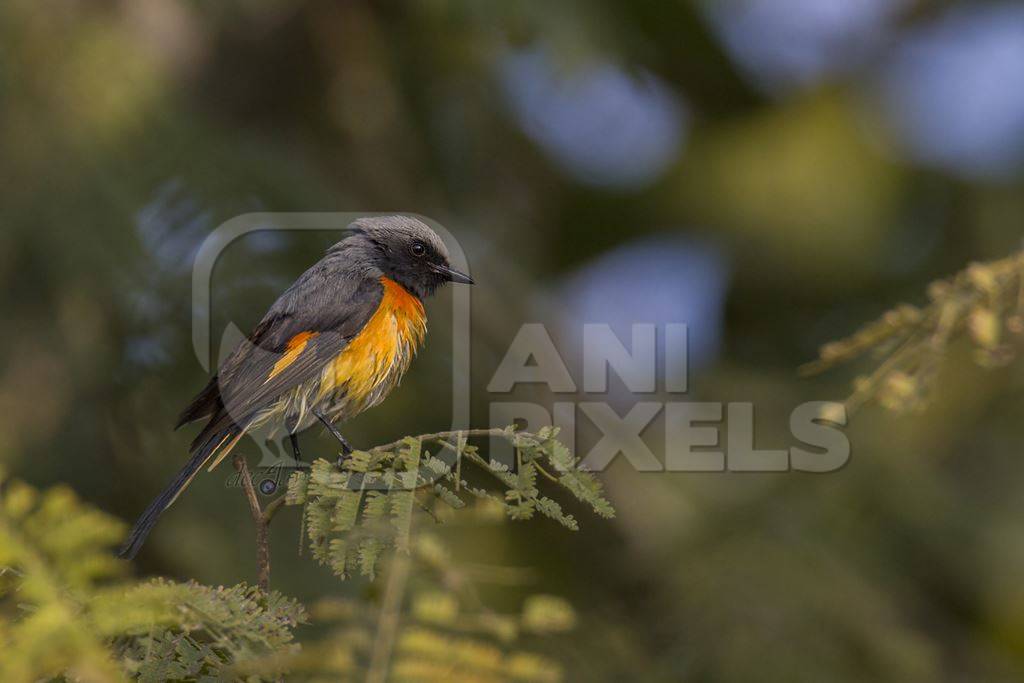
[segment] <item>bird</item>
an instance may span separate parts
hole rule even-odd
[[[190,458],[171,481],[138,518],[118,554],[124,559],[134,559],[162,513],[175,501],[203,466],[214,469],[246,434],[262,426],[286,430],[296,460],[301,460],[297,434],[320,421],[339,443],[343,457],[354,450],[336,425],[382,402],[399,383],[426,335],[426,317],[423,301],[446,283],[474,284],[471,277],[451,267],[447,247],[432,229],[417,218],[402,215],[361,217],[346,227],[346,236],[331,247],[276,300],[250,334],[235,347],[205,387],[182,412],[174,429],[199,421],[206,422],[189,447]]]

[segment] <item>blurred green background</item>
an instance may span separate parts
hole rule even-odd
[[[86,500],[131,521],[179,467],[192,433],[169,431],[178,411],[206,381],[191,345],[191,260],[204,237],[229,218],[248,211],[409,211],[432,217],[458,237],[472,268],[474,424],[488,421],[487,383],[522,322],[545,322],[574,368],[582,323],[685,322],[690,326],[691,399],[754,402],[759,447],[788,447],[788,412],[802,401],[845,397],[849,371],[801,381],[795,369],[829,342],[902,300],[921,301],[928,281],[1019,248],[1024,217],[1024,9],[1019,3],[890,0],[736,0],[538,3],[123,0],[119,2],[5,0],[0,6],[0,462],[36,486],[68,481]],[[544,520],[459,533],[468,558],[538,568],[538,590],[566,594],[582,614],[582,628],[561,648],[571,681],[1012,681],[1024,678],[1024,521],[1021,370],[982,371],[964,354],[950,362],[931,408],[917,416],[864,409],[851,424],[852,462],[832,475],[636,473],[621,456],[603,476],[620,517],[609,523],[578,513],[584,529],[572,535]],[[138,562],[139,571],[227,584],[253,579],[253,538],[246,507],[223,470],[199,479],[157,527]],[[229,320],[245,329],[339,234],[276,232],[250,236],[229,248],[214,274],[214,340]],[[432,336],[400,391],[347,428],[349,439],[363,446],[449,425],[450,292],[430,303]],[[295,552],[298,515],[284,512],[273,528],[274,587],[299,599],[376,590],[359,581],[343,584]],[[622,410],[632,403],[613,383],[612,403]],[[331,447],[313,430],[307,452]],[[580,453],[594,441],[581,424]]]

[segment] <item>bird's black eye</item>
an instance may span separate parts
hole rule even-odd
[[[414,242],[410,248],[413,255],[417,257],[422,257],[426,253],[426,249],[425,245],[419,242]]]

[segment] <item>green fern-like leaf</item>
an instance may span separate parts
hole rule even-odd
[[[338,532],[347,532],[351,530],[355,527],[360,508],[362,501],[362,490],[344,490],[340,492],[335,505],[335,509],[333,515],[333,525],[332,530]]]
[[[537,511],[549,518],[553,519],[571,530],[576,531],[579,529],[578,524],[573,516],[565,513],[557,502],[547,497],[541,497],[537,499],[536,506]]]
[[[358,573],[373,576],[378,559],[391,547],[408,552],[417,491],[426,490],[453,510],[465,508],[464,495],[497,503],[510,519],[529,520],[539,513],[574,531],[580,526],[576,518],[563,510],[563,506],[547,489],[564,489],[568,494],[591,507],[599,516],[612,517],[615,511],[603,495],[601,485],[593,475],[579,469],[574,456],[556,439],[557,429],[549,428],[532,435],[510,427],[500,430],[484,430],[484,434],[508,439],[517,453],[516,469],[483,457],[476,446],[468,443],[465,431],[406,438],[387,447],[353,452],[339,466],[322,459],[313,463],[308,477],[292,475],[286,503],[306,505],[306,525],[314,558],[343,578]],[[469,484],[463,474],[468,466],[494,479],[501,488],[497,491]],[[441,448],[433,455],[424,445],[427,441]]]
[[[80,502],[69,488],[59,486],[42,493],[22,482],[6,481],[0,496],[0,648],[0,681],[65,680],[122,681],[128,678],[144,681],[210,681],[231,679],[231,668],[250,659],[293,651],[292,629],[305,619],[302,607],[290,599],[243,585],[224,589],[159,580],[140,583],[124,580],[125,563],[113,559],[112,547],[121,540],[125,527],[120,521]],[[277,680],[280,671],[274,671],[250,677],[250,681]]]
[[[309,487],[309,473],[301,471],[295,471],[290,475],[287,486],[286,497],[287,504],[292,505],[300,505],[305,503],[307,499],[307,491]]]
[[[434,484],[433,491],[437,498],[438,498],[453,509],[461,509],[465,507],[465,502],[455,493],[441,484]]]
[[[332,531],[333,503],[331,498],[317,498],[309,501],[305,510],[306,514],[305,525],[313,557],[322,564],[329,563],[328,544]]]
[[[547,439],[544,445],[550,463],[559,475],[559,483],[580,501],[590,505],[594,512],[603,518],[614,518],[615,514],[613,506],[603,497],[603,487],[599,480],[589,472],[579,469],[577,461],[565,445],[556,439]]]
[[[418,481],[418,474],[422,444],[419,439],[410,438],[405,440],[406,448],[401,450],[398,460],[402,469],[396,472],[395,488],[392,493],[392,522],[395,528],[395,545],[401,552],[408,552],[415,492]]]

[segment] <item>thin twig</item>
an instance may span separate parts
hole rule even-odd
[[[415,438],[425,441],[437,441],[454,437],[469,437],[492,436],[505,436],[507,431],[503,428],[483,428],[477,429],[439,432],[421,435]],[[393,451],[404,444],[405,438],[390,443],[374,447],[368,450],[371,452],[386,451]]]
[[[546,470],[540,463],[537,458],[536,460],[531,461],[536,469],[545,477],[556,484],[561,484],[560,480]]]
[[[263,512],[263,519],[265,523],[269,525],[273,517],[280,508],[285,504],[287,496],[283,494],[269,503]]]
[[[433,510],[418,498],[415,497],[415,493],[426,488],[421,486],[414,489],[414,502],[422,511],[431,517],[436,524],[442,524],[441,520]]]
[[[367,683],[384,683],[387,679],[389,665],[400,622],[401,612],[412,564],[411,554],[396,552],[393,557],[382,602],[376,637],[374,641],[369,668],[366,679]]]
[[[492,470],[487,462],[482,457],[475,453],[469,452],[464,452],[465,457],[481,468],[481,470],[490,475],[504,485],[509,485],[498,471]],[[457,453],[457,448],[450,443],[439,438],[437,443]]]
[[[276,500],[268,507],[267,517],[261,508],[258,496],[253,484],[245,458],[239,454],[234,456],[233,461],[234,467],[238,471],[244,493],[248,501],[252,518],[256,527],[257,585],[265,592],[269,591],[270,561],[268,530],[268,525],[274,511],[280,506],[279,502],[283,497]]]

